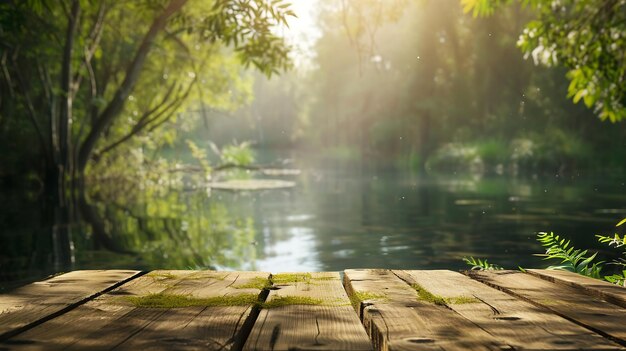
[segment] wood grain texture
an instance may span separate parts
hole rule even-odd
[[[530,269],[526,271],[531,274],[552,282],[571,286],[592,296],[601,298],[609,302],[622,307],[626,307],[626,287],[618,286],[605,281],[584,276],[571,272],[559,270],[548,270]]]
[[[3,346],[9,346],[13,349],[44,350],[66,349],[73,350],[107,350],[112,349],[135,350],[144,348],[158,350],[189,350],[193,349],[228,350],[235,342],[252,309],[252,305],[240,306],[205,306],[162,308],[137,307],[129,302],[125,297],[158,294],[186,295],[191,297],[202,298],[253,293],[258,295],[261,290],[256,288],[240,289],[234,288],[256,278],[267,279],[269,273],[253,272],[170,271],[154,271],[44,324],[7,341]]]
[[[349,350],[359,351],[372,350],[372,346],[359,320],[351,307],[338,273],[310,273],[310,279],[304,279],[275,285],[276,290],[271,290],[267,302],[271,304],[286,298],[297,297],[307,299],[318,299],[320,304],[311,305],[293,304],[264,308],[260,314],[245,345],[243,350],[266,350],[270,351],[289,350],[332,350],[336,351]]]
[[[549,350],[619,350],[624,348],[593,332],[556,315],[545,308],[541,308],[519,299],[474,280],[460,273],[444,270],[429,270],[427,271],[394,271],[394,273],[409,284],[418,284],[424,289],[447,300],[447,306],[456,312],[516,349]]]
[[[626,309],[613,305],[602,299],[590,296],[582,292],[577,288],[561,284],[556,284],[531,275],[517,271],[469,271],[469,276],[499,289],[514,296],[524,299],[538,306],[548,309],[554,313],[609,338],[623,346],[626,346],[626,328],[623,327],[626,320]]]
[[[7,294],[0,294],[0,340],[3,340],[82,303],[93,298],[99,294],[120,284],[138,275],[140,271],[122,270],[99,270],[95,271],[81,270],[59,275],[43,281],[30,284],[15,290]]]
[[[344,283],[349,294],[367,294],[371,296],[380,295],[363,301],[357,309],[361,311],[362,321],[373,343],[376,350],[492,350],[512,349],[509,345],[485,331],[476,325],[445,306],[419,300],[416,290],[396,276],[391,270],[345,270]]]

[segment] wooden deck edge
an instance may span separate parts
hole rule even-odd
[[[100,291],[94,293],[66,306],[63,308],[42,317],[32,322],[25,325],[6,332],[0,335],[0,342],[3,342],[11,338],[48,321],[64,314],[92,300],[125,284],[150,272],[148,271],[140,271],[135,274],[112,285]]]
[[[535,277],[557,284],[573,287],[591,296],[603,299],[610,303],[621,307],[626,308],[626,296],[617,295],[605,290],[600,286],[595,287],[585,284],[546,273],[542,270],[529,269],[526,272]],[[611,284],[605,288],[620,288]],[[594,278],[589,278],[590,282],[593,282]],[[598,280],[598,285],[603,282]],[[626,295],[626,288],[623,288]]]
[[[483,279],[475,273],[476,271],[469,270],[461,272],[474,280],[506,293],[516,298],[527,302],[540,308],[544,308],[557,315],[567,320],[591,331],[621,346],[626,347],[626,340],[620,339],[608,334],[602,330],[589,325],[558,311],[546,304],[543,304],[538,301],[528,298],[509,289],[490,282]],[[524,274],[533,275],[526,273],[522,273]]]

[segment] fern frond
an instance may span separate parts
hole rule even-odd
[[[604,276],[605,280],[614,284],[624,286],[626,287],[626,270],[624,270],[619,274],[614,274],[610,276]]]
[[[620,247],[626,245],[626,234],[622,237],[620,237],[620,235],[616,233],[613,237],[610,236],[596,235],[597,238],[600,243],[606,243],[610,246]]]
[[[504,269],[500,266],[496,264],[488,263],[487,259],[484,259],[476,258],[469,256],[471,257],[463,257],[463,261],[467,264],[471,266],[472,266],[471,270],[502,270]]]
[[[555,259],[560,260],[560,264],[555,266],[550,266],[546,269],[564,270],[595,278],[600,278],[604,262],[593,262],[596,258],[597,253],[587,256],[589,250],[583,250],[577,249],[571,246],[571,241],[554,234],[553,232],[548,233],[544,232],[537,233],[537,239],[546,250],[545,254],[538,255],[543,256],[545,260]]]

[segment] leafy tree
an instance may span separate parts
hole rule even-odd
[[[68,179],[80,179],[89,163],[141,133],[151,132],[177,114],[194,92],[210,104],[212,94],[229,92],[228,82],[234,71],[225,69],[226,77],[215,74],[222,69],[223,57],[235,55],[244,66],[254,66],[269,76],[289,66],[288,47],[272,28],[287,24],[287,18],[294,15],[285,1],[243,0],[219,0],[211,1],[185,0],[124,2],[107,0],[87,1],[80,0],[64,1],[33,0],[1,2],[0,7],[0,52],[2,96],[2,119],[27,117],[45,160],[46,184],[58,188],[57,197],[64,198]]]
[[[601,119],[615,122],[626,118],[626,35],[626,2],[621,0],[562,0],[556,1],[524,0],[523,3],[536,11],[538,19],[529,22],[520,37],[518,43],[526,58],[532,57],[534,63],[549,66],[562,65],[568,69],[567,76],[570,82],[567,95],[575,102],[583,101],[586,106],[593,109]],[[471,12],[476,16],[490,15],[499,7],[513,1],[509,0],[462,0],[466,12]]]

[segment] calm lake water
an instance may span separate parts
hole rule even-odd
[[[601,254],[611,254],[609,250],[596,243],[594,234],[612,233],[615,224],[626,215],[626,186],[620,177],[574,175],[567,177],[483,177],[459,175],[421,177],[409,172],[356,170],[346,167],[308,168],[302,164],[302,174],[291,179],[297,183],[294,189],[244,192],[193,190],[186,191],[163,189],[156,191],[136,191],[133,196],[116,195],[115,200],[96,200],[96,208],[102,219],[102,228],[118,246],[115,250],[106,247],[87,223],[71,224],[69,242],[70,255],[61,259],[57,231],[40,223],[36,197],[2,193],[3,203],[0,208],[0,276],[4,285],[11,281],[31,279],[59,271],[100,268],[171,269],[205,268],[272,271],[329,271],[363,267],[418,269],[462,269],[467,267],[460,259],[465,256],[483,257],[508,268],[545,266],[541,258],[531,255],[542,251],[535,238],[538,231],[553,231],[572,239],[576,246],[602,249]]]

